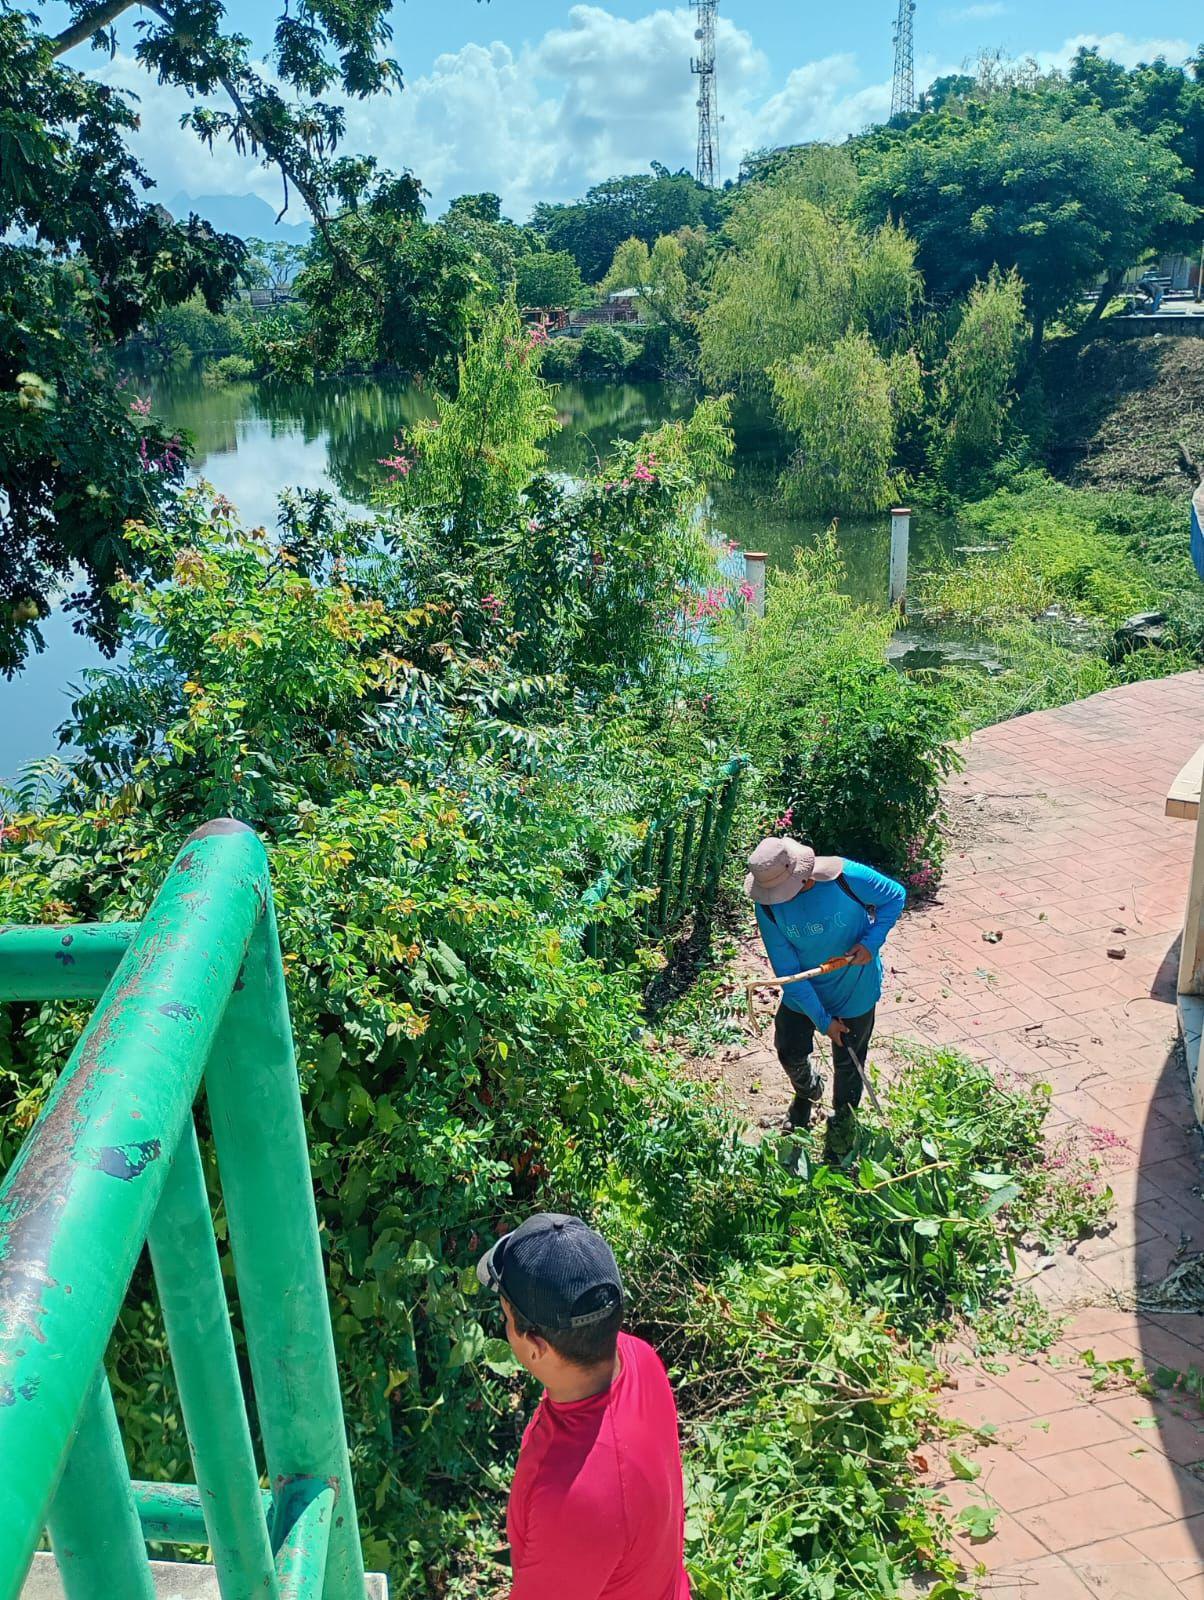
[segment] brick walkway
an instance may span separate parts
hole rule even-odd
[[[1204,1247],[1199,1145],[1176,1041],[1174,982],[1194,825],[1163,817],[1165,791],[1204,736],[1204,673],[1117,689],[1079,704],[1006,723],[974,737],[950,796],[956,837],[939,903],[906,919],[892,938],[882,1030],[949,1044],[1053,1087],[1052,1125],[1102,1145],[1116,1199],[1114,1230],[1086,1242],[1032,1281],[1044,1302],[1072,1313],[1065,1337],[1047,1358],[1006,1361],[1007,1371],[987,1370],[964,1351],[949,1352],[948,1415],[998,1431],[961,1448],[983,1469],[973,1485],[933,1470],[954,1515],[967,1503],[989,1503],[999,1510],[994,1537],[958,1545],[968,1571],[984,1568],[983,1591],[998,1600],[1204,1600],[1204,1416],[1191,1398],[1143,1397],[1129,1384],[1095,1393],[1079,1354],[1089,1347],[1100,1361],[1128,1359],[1150,1370],[1204,1368],[1204,1316],[1139,1314],[1127,1308],[1135,1291]]]

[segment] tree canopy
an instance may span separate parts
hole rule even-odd
[[[587,282],[596,283],[605,275],[617,247],[628,238],[638,238],[651,247],[657,238],[683,227],[715,226],[721,218],[722,199],[683,171],[675,173],[655,162],[651,174],[622,175],[591,188],[580,202],[536,205],[530,223],[551,249],[571,252]]]
[[[920,117],[903,131],[882,133],[864,153],[864,178],[857,202],[861,215],[875,225],[898,220],[916,241],[918,263],[930,293],[938,298],[962,297],[994,268],[1018,271],[1025,286],[1027,309],[1038,345],[1049,321],[1067,308],[1098,279],[1139,262],[1173,230],[1192,221],[1192,209],[1179,190],[1186,172],[1162,137],[1142,135],[1095,105],[1068,106],[1059,94],[1014,89],[983,104],[974,102]]]
[[[133,101],[59,58],[89,40],[113,49],[122,14],[137,9],[140,21],[132,52],[149,73],[204,99],[184,119],[204,144],[228,138],[239,151],[275,165],[310,210],[326,253],[365,283],[330,217],[365,180],[364,169],[334,158],[346,120],[342,103],[327,94],[366,96],[400,81],[395,64],[380,53],[389,36],[387,0],[313,0],[296,13],[286,5],[277,20],[270,81],[252,62],[249,40],[227,28],[225,8],[209,0],[70,0],[68,25],[50,37],[31,14],[0,10],[0,504],[0,672],[20,666],[56,591],[79,570],[85,585],[70,601],[80,621],[107,650],[115,645],[120,617],[108,592],[118,571],[145,572],[148,558],[125,537],[126,520],[166,504],[182,468],[183,442],[166,438],[136,397],[119,389],[108,352],[158,312],[199,295],[216,312],[233,289],[247,257],[244,243],[194,216],[177,222],[147,195],[151,181],[128,147],[139,118]]]

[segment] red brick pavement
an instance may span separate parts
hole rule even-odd
[[[1175,1263],[1204,1247],[1199,1141],[1176,1043],[1175,976],[1194,827],[1164,817],[1165,791],[1204,736],[1204,673],[1126,687],[986,730],[967,744],[965,773],[949,786],[955,842],[938,903],[908,917],[891,938],[882,1029],[958,1048],[1054,1088],[1052,1122],[1103,1147],[1117,1201],[1115,1227],[1035,1277],[1034,1286],[1046,1302],[1071,1314],[1064,1338],[1046,1357],[984,1367],[964,1351],[949,1351],[948,1415],[997,1432],[962,1445],[983,1470],[974,1484],[934,1471],[952,1517],[968,1502],[990,1502],[998,1511],[995,1537],[958,1545],[968,1570],[983,1572],[983,1591],[998,1600],[1204,1600],[1204,1416],[1193,1399],[1141,1395],[1131,1385],[1095,1392],[1080,1352],[1145,1368],[1204,1369],[1204,1316],[1147,1315],[1128,1310],[1135,1288],[1160,1280]]]

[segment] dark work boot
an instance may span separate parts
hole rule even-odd
[[[804,1080],[801,1088],[797,1079],[792,1075],[795,1092],[787,1113],[787,1120],[791,1130],[807,1129],[821,1116],[824,1084],[822,1077],[816,1074]]]

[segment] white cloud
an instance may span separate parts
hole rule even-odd
[[[557,26],[529,45],[471,44],[437,58],[428,72],[409,78],[400,94],[348,104],[345,149],[370,151],[387,167],[412,169],[431,192],[433,213],[457,193],[487,189],[501,193],[508,211],[521,219],[539,199],[571,199],[593,183],[620,172],[646,170],[651,159],[692,169],[695,143],[697,79],[690,74],[695,18],[689,9],[658,9],[636,19],[623,19],[594,4],[580,4]],[[718,26],[720,137],[723,172],[733,176],[746,150],[805,139],[840,138],[887,113],[890,86],[861,84],[856,58],[848,53],[796,68],[781,87],[768,95],[769,63],[746,30],[721,17]],[[134,145],[166,199],[182,189],[192,194],[253,192],[278,205],[282,193],[278,174],[218,143],[210,154],[178,122],[190,103],[184,95],[149,78],[131,57],[120,54],[97,70],[108,83],[139,96],[143,125]]]
[[[942,13],[942,20],[948,24],[956,25],[989,20],[1007,15],[1012,8],[1001,0],[979,0],[979,3],[973,3],[957,9],[947,10]]]
[[[1094,48],[1103,56],[1130,68],[1161,56],[1174,65],[1184,63],[1194,52],[1194,48],[1186,39],[1166,37],[1137,38],[1118,32],[1106,33],[1082,33],[1066,40],[1055,52],[1035,52],[1035,58],[1043,68],[1068,68],[1080,48]]]
[[[646,170],[649,160],[693,168],[697,82],[689,70],[695,21],[691,10],[662,8],[629,20],[593,3],[571,7],[564,22],[525,46],[477,42],[438,57],[427,72],[408,79],[400,94],[347,104],[346,151],[371,151],[386,167],[411,169],[431,191],[434,215],[458,192],[498,191],[510,215],[523,219],[537,201],[573,199],[593,183],[620,172]],[[742,155],[750,149],[816,139],[837,140],[888,115],[889,82],[866,83],[856,54],[841,53],[797,67],[775,88],[766,57],[746,29],[721,16],[718,27],[718,89],[722,172],[733,177]],[[134,146],[167,200],[182,189],[194,195],[255,193],[278,206],[282,195],[279,175],[219,143],[210,154],[178,123],[191,103],[181,92],[155,83],[130,56],[120,55],[98,67],[91,57],[87,69],[141,98],[142,127]],[[1128,66],[1160,54],[1179,62],[1191,53],[1186,40],[1110,34],[1080,34],[1037,58],[1044,67],[1066,67],[1082,45],[1092,45]],[[993,16],[1004,9],[996,0],[979,0],[958,15]],[[917,84],[951,68],[931,57],[917,67]],[[301,206],[294,200],[289,219],[301,220]]]

